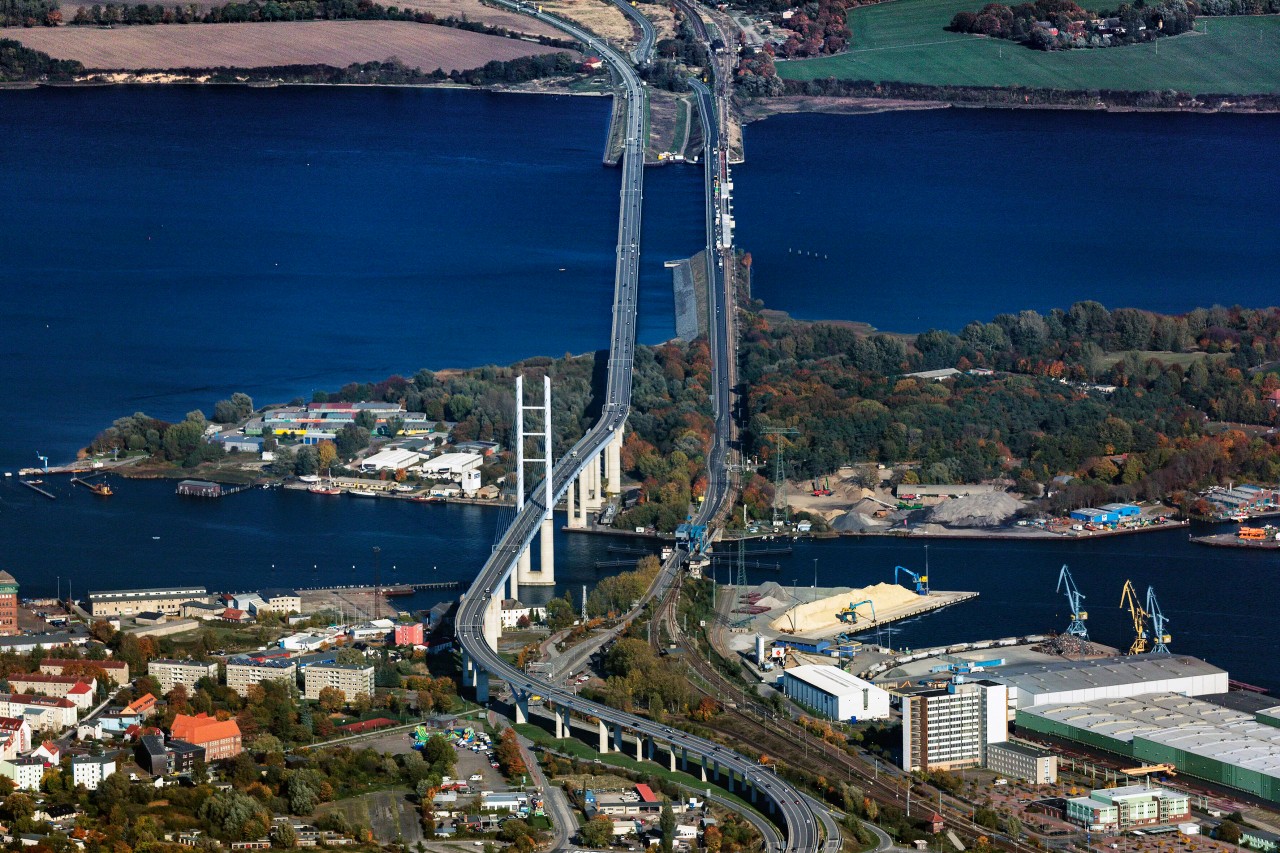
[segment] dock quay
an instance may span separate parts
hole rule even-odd
[[[848,627],[848,633],[858,633],[878,628],[888,624],[928,613],[966,601],[977,598],[980,594],[975,591],[931,591],[928,596],[920,596],[921,601],[898,610],[892,610],[885,615],[878,616],[875,622],[861,622]]]
[[[56,495],[48,491],[38,484],[38,481],[20,480],[19,482],[28,488],[37,492],[51,500],[56,500]]]
[[[1195,537],[1189,536],[1189,541],[1197,544],[1215,547],[1224,547],[1263,550],[1280,550],[1280,542],[1275,539],[1260,539],[1246,540],[1242,539],[1235,533],[1222,533]]]

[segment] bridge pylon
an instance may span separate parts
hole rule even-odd
[[[555,584],[554,549],[554,498],[552,484],[553,453],[552,446],[551,379],[547,374],[543,376],[543,397],[540,405],[525,405],[523,376],[516,376],[516,428],[517,512],[523,509],[525,501],[525,464],[541,462],[543,469],[543,500],[544,512],[540,533],[540,554],[539,571],[533,572],[530,548],[526,548],[519,556],[515,581],[521,586],[549,586]],[[526,411],[540,413],[542,422],[540,431],[526,432],[524,415]],[[525,439],[540,440],[542,447],[542,458],[532,459],[525,456]]]

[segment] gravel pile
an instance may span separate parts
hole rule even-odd
[[[1002,526],[1012,519],[1025,504],[1007,493],[995,492],[968,496],[947,500],[938,505],[929,513],[928,521],[952,527],[963,528],[985,528]]]
[[[884,530],[890,525],[886,520],[880,519],[854,511],[849,511],[831,521],[832,530],[843,533],[857,533]]]

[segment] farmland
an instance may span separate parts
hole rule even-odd
[[[11,34],[24,44],[58,58],[80,60],[87,68],[121,70],[232,67],[236,68],[320,64],[345,67],[353,63],[385,60],[394,56],[409,67],[447,71],[477,68],[492,60],[507,61],[519,57],[557,51],[537,44],[433,25],[394,21],[318,21],[246,24],[205,24],[120,27],[109,29],[70,27],[22,29]]]
[[[1280,65],[1273,60],[1280,48],[1280,16],[1259,16],[1198,19],[1195,32],[1136,46],[1047,52],[1034,50],[1009,41],[944,31],[955,11],[980,9],[981,3],[962,0],[897,0],[851,10],[848,17],[852,37],[849,50],[837,56],[777,63],[779,76],[799,80],[829,78],[968,86],[1015,86],[1067,89],[1179,90],[1200,93],[1280,93]]]
[[[441,18],[452,17],[456,19],[477,22],[535,36],[548,36],[554,38],[564,38],[563,33],[555,28],[531,17],[484,4],[478,0],[401,0],[397,5],[402,9],[419,10],[429,12]]]

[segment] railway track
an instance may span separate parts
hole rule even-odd
[[[823,774],[830,780],[855,784],[880,806],[891,806],[902,811],[910,818],[924,819],[937,812],[943,815],[947,828],[969,837],[986,834],[992,846],[1010,853],[1018,853],[1020,845],[970,821],[968,805],[945,795],[939,800],[937,790],[926,790],[926,796],[908,799],[906,786],[898,784],[898,777],[887,773],[882,775],[872,766],[813,734],[797,723],[776,718],[756,703],[744,701],[741,705],[726,706],[718,725],[710,722],[709,727],[739,743],[748,743],[765,755],[783,760],[795,767],[811,767],[821,758]],[[698,677],[689,680],[695,690],[724,704],[724,697],[744,693],[743,688],[730,680],[700,656],[700,651],[688,636],[678,630],[674,607],[679,592],[677,584],[666,593],[650,625],[650,644],[659,652],[662,625],[683,651],[683,660]]]

